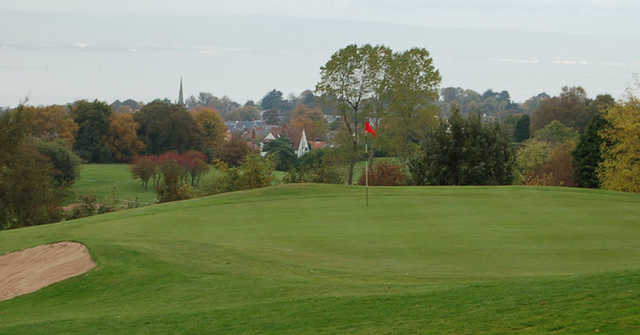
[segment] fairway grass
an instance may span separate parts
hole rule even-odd
[[[0,334],[340,334],[495,334],[584,333],[627,334],[640,333],[640,195],[562,188],[488,187],[370,188],[370,207],[364,208],[364,188],[326,185],[286,185],[154,206],[39,227],[0,232],[0,254],[56,241],[76,241],[86,244],[98,266],[89,273],[24,296],[0,303]]]

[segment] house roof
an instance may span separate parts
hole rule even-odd
[[[324,148],[326,146],[326,142],[322,141],[309,141],[309,143],[311,147],[312,150],[315,150]]]
[[[272,135],[276,138],[285,137],[289,139],[292,143],[293,149],[297,150],[302,139],[303,128],[297,128],[289,127],[288,125],[284,125],[284,126],[273,128],[270,131]]]

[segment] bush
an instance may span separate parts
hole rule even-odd
[[[46,142],[36,141],[35,144],[36,149],[43,155],[49,158],[53,165],[53,178],[58,186],[67,187],[71,186],[75,181],[79,175],[80,164],[81,162],[80,158],[67,148],[63,143],[57,142]]]
[[[233,136],[231,140],[223,144],[218,154],[218,158],[230,167],[236,167],[240,165],[245,159],[249,153],[250,149],[245,141],[239,138]]]
[[[313,183],[340,184],[344,183],[343,172],[341,169],[341,165],[336,158],[336,151],[329,149],[314,150],[305,155],[300,158],[299,168],[290,169],[283,180],[286,183]]]
[[[374,186],[402,186],[407,184],[407,177],[402,168],[402,166],[385,161],[381,161],[373,167],[369,169],[368,178],[369,185]],[[359,185],[365,185],[366,182],[364,170],[358,182]]]
[[[218,162],[217,167],[217,174],[207,181],[207,185],[202,187],[206,195],[258,188],[266,187],[271,185],[273,180],[273,163],[268,160],[265,160],[257,154],[253,154],[248,156],[242,164],[236,168],[230,168],[223,162]]]

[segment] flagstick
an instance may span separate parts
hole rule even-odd
[[[365,166],[365,171],[366,189],[366,207],[368,207],[368,190],[369,186],[368,181],[368,157],[366,157]],[[369,154],[368,153],[368,143],[365,143],[365,153]]]

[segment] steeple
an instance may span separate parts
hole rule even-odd
[[[178,101],[178,105],[184,106],[183,86],[183,80],[181,76],[180,83],[179,96]]]

